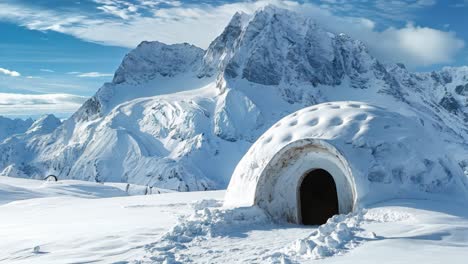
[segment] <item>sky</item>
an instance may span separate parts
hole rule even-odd
[[[249,1],[205,0],[199,1],[187,0],[0,0],[0,115],[24,118],[31,117],[35,118],[44,113],[53,113],[63,118],[71,114],[105,82],[109,82],[125,54],[144,40],[157,40],[168,44],[186,42],[205,48],[224,28],[234,13],[238,11],[250,13],[268,4],[295,10],[311,17],[328,30],[337,33],[345,33],[366,43],[373,54],[383,62],[403,62],[413,71],[428,71],[440,69],[445,66],[457,66],[468,65],[468,0],[309,0],[267,0]]]

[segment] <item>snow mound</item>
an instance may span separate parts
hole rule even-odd
[[[290,261],[294,259],[320,259],[337,255],[341,255],[359,245],[364,240],[362,232],[363,230],[360,226],[364,221],[365,210],[363,210],[347,215],[337,215],[329,219],[327,223],[314,230],[307,238],[297,240],[280,252],[273,253],[270,260],[273,263],[279,263],[281,259]],[[369,238],[373,238],[374,234],[372,233],[368,233]]]
[[[272,223],[269,217],[259,207],[251,207],[231,209],[227,209],[221,208],[221,202],[216,200],[203,200],[193,204],[194,213],[188,216],[182,217],[176,225],[168,232],[162,236],[160,240],[146,246],[149,254],[140,263],[183,263],[190,262],[190,257],[180,253],[181,249],[185,249],[190,246],[214,237],[224,236],[228,236],[231,231],[241,227],[248,227],[254,225],[263,225]]]
[[[402,210],[382,208],[372,208],[372,210],[364,209],[345,215],[336,215],[331,218],[325,223],[312,232],[305,238],[297,240],[287,246],[282,250],[273,253],[267,259],[272,263],[301,263],[306,260],[315,260],[335,256],[341,256],[368,241],[373,241],[382,239],[383,237],[373,232],[371,228],[363,226],[370,223],[392,223],[401,222],[410,223],[413,219],[413,215]]]
[[[356,208],[377,202],[394,198],[411,198],[448,197],[452,199],[466,199],[468,190],[466,177],[460,167],[455,163],[443,143],[434,136],[421,119],[405,116],[377,106],[360,102],[329,102],[306,108],[286,116],[261,136],[242,159],[234,171],[226,196],[225,204],[229,206],[245,206],[258,205],[272,214],[294,222],[296,211],[296,190],[302,176],[313,169],[321,168],[330,172],[336,182],[340,206],[340,213],[347,213]]]

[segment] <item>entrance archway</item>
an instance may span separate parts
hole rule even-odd
[[[320,225],[325,223],[331,217],[339,213],[338,195],[337,194],[336,185],[332,175],[325,170],[321,169],[316,169],[309,172],[303,177],[299,190],[299,204],[301,219],[301,223],[305,225]]]
[[[58,180],[57,176],[53,175],[49,175],[43,180],[51,182],[57,182]]]
[[[225,202],[226,206],[250,206],[255,205],[265,210],[275,221],[302,224],[300,194],[300,186],[308,174],[317,169],[321,169],[332,175],[336,190],[338,202],[338,214],[347,214],[352,212],[356,201],[356,187],[352,171],[345,157],[332,145],[324,141],[312,139],[301,139],[288,144],[273,155],[260,173],[253,170],[240,178],[240,174],[231,180]],[[256,160],[250,166],[257,167],[260,161]]]

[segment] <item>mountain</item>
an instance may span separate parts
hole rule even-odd
[[[61,125],[61,120],[51,114],[47,115],[43,115],[32,124],[25,133],[28,135],[39,135],[52,133],[55,129]]]
[[[306,106],[328,101],[346,100],[361,101],[383,106],[419,120],[431,133],[445,141],[448,151],[464,169],[468,168],[468,68],[444,68],[441,72],[423,73],[411,73],[402,64],[386,65],[374,58],[363,43],[346,35],[328,32],[310,18],[268,5],[251,16],[239,13],[235,15],[222,33],[204,50],[189,44],[168,45],[158,42],[143,42],[124,58],[111,83],[107,83],[70,118],[49,133],[29,133],[12,137],[0,144],[0,170],[5,175],[38,178],[54,173],[60,179],[81,179],[100,182],[105,181],[126,182],[182,191],[214,189],[226,187],[234,167],[253,142],[274,123],[286,115]]]
[[[28,119],[24,120],[20,119],[12,119],[0,116],[0,142],[9,137],[15,134],[20,134],[26,132],[28,128],[32,125],[33,121],[32,119]]]

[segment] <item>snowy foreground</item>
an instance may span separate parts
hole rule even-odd
[[[258,208],[225,209],[221,207],[224,191],[177,193],[131,196],[117,185],[111,186],[86,182],[70,181],[48,182],[0,177],[0,263],[179,263],[373,263],[465,263],[468,258],[468,213],[466,205],[450,202],[396,200],[383,203],[347,216],[336,216],[320,228],[274,223]]]

